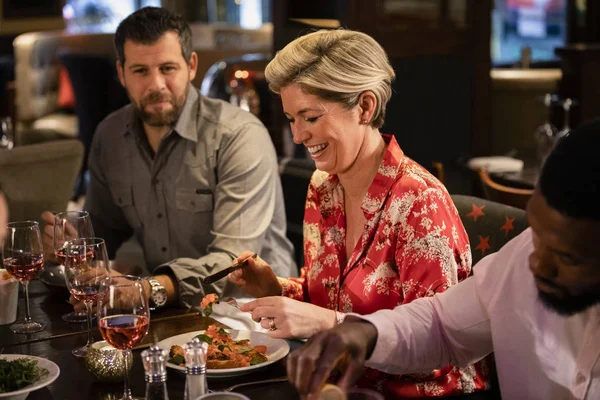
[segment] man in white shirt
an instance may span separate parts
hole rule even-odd
[[[494,351],[501,393],[504,399],[600,399],[600,159],[596,154],[600,144],[600,120],[578,128],[560,141],[545,163],[539,182],[527,208],[530,227],[496,253],[485,258],[474,267],[474,276],[434,297],[420,299],[392,310],[382,310],[367,316],[348,316],[344,322],[333,329],[316,335],[302,348],[290,356],[288,363],[288,375],[303,397],[314,395],[341,359],[348,363],[339,385],[346,390],[360,376],[363,365],[394,374],[425,372],[449,364],[460,366],[472,364]]]

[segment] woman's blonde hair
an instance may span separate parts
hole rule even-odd
[[[282,89],[291,84],[298,84],[307,92],[329,101],[337,102],[348,108],[356,106],[362,93],[366,91],[372,91],[377,99],[377,106],[369,124],[377,128],[382,127],[385,116],[385,107],[391,96],[391,85],[395,74],[382,47],[370,36],[360,32],[342,29],[336,30],[320,30],[298,38],[283,48],[266,67],[265,74],[271,90],[278,94]]]

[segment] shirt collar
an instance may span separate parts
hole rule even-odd
[[[197,111],[199,107],[199,94],[197,89],[190,83],[188,89],[187,98],[181,113],[173,129],[173,131],[180,135],[180,136],[196,143],[198,139],[197,132]],[[131,106],[131,112],[123,134],[144,134],[143,126],[139,117],[133,106]]]
[[[382,134],[384,141],[388,144],[378,171],[371,184],[363,201],[361,208],[365,214],[373,215],[379,211],[389,193],[392,186],[398,179],[402,173],[402,166],[404,158],[404,154],[393,135],[386,134]],[[339,184],[339,179],[337,175],[323,173],[316,183],[316,193],[322,200],[331,197],[326,194],[333,192]],[[330,201],[320,201],[322,215],[330,212],[329,208],[332,205]]]

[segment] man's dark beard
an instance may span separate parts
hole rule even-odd
[[[564,299],[560,299],[539,290],[538,293],[539,298],[545,306],[563,316],[571,316],[583,311],[592,306],[600,303],[600,290],[591,292],[578,296],[570,296]]]
[[[167,126],[173,127],[179,118],[185,104],[187,98],[188,90],[180,97],[174,100],[173,95],[162,94],[158,92],[153,92],[141,100],[139,108],[133,99],[129,96],[131,102],[134,108],[140,117],[147,125],[156,127]],[[154,113],[150,113],[145,110],[146,106],[149,104],[162,101],[169,102],[172,106],[171,110],[165,113],[158,114]]]

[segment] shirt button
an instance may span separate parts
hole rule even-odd
[[[160,219],[164,216],[163,215],[162,213],[158,213],[156,217],[159,219]]]
[[[195,206],[195,202],[193,201],[191,201],[190,204],[191,206]]]
[[[576,382],[577,385],[581,385],[581,384],[585,383],[586,379],[585,375],[580,372],[578,373],[577,373],[575,382]]]
[[[161,249],[162,252],[166,252],[167,250],[167,248],[163,246]]]

